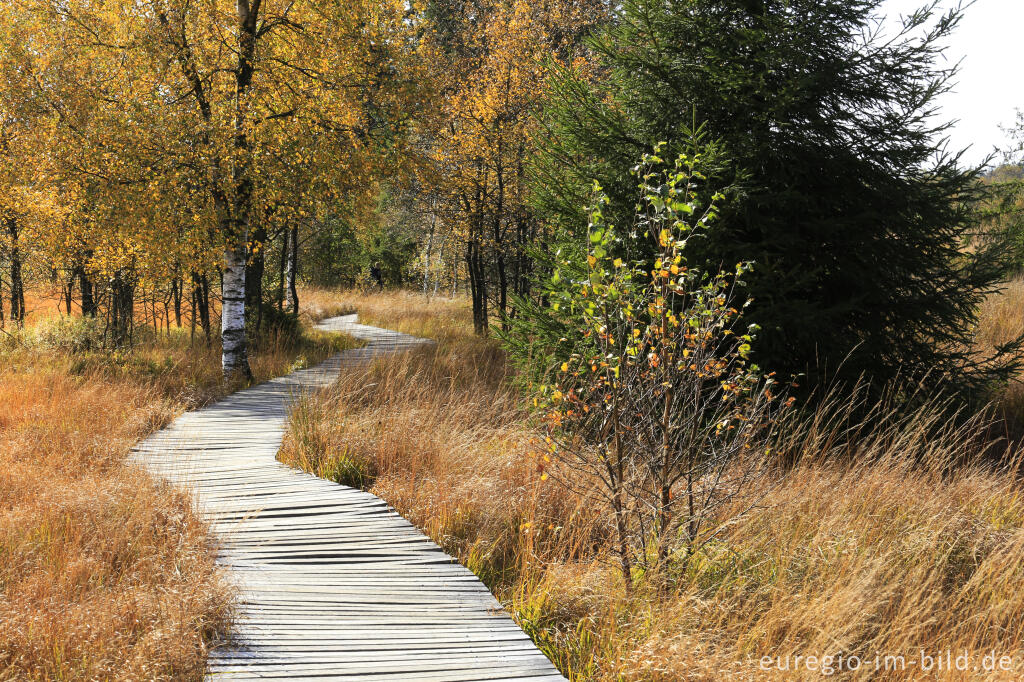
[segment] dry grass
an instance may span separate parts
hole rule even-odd
[[[218,348],[189,344],[187,332],[158,335],[142,332],[135,352],[115,354],[76,348],[88,331],[40,314],[31,326],[0,346],[0,679],[71,680],[177,680],[202,678],[207,649],[228,623],[230,594],[215,568],[207,530],[193,512],[190,500],[124,463],[131,445],[186,409],[213,400],[229,390],[221,385]],[[262,379],[314,362],[346,342],[312,334],[295,343],[279,338],[263,343],[253,359],[253,370]]]
[[[348,291],[340,292],[336,290],[307,286],[299,286],[297,292],[300,303],[300,315],[306,323],[312,323],[330,317],[352,313],[357,310],[349,299]]]
[[[392,291],[376,294],[369,294],[352,291],[337,293],[335,299],[340,309],[358,311],[359,322],[380,326],[418,336],[435,339],[442,343],[455,342],[474,344],[480,340],[471,335],[471,318],[465,300],[460,298],[430,297],[405,291]]]
[[[1024,334],[1024,279],[1018,278],[1008,283],[1004,291],[987,299],[979,310],[979,323],[976,335],[977,345],[986,350],[1012,341]],[[1016,440],[1024,439],[1024,380],[1018,380],[1011,383],[995,401],[995,406],[1003,420],[1006,435]]]
[[[380,298],[354,299],[363,319],[441,339],[440,347],[354,373],[296,410],[281,458],[320,475],[367,488],[380,495],[481,576],[558,666],[574,680],[818,679],[822,661],[774,672],[760,669],[762,656],[861,656],[861,670],[841,672],[846,679],[1020,679],[1024,670],[1024,496],[1014,475],[988,466],[979,456],[982,425],[950,426],[930,407],[905,420],[876,412],[867,427],[850,430],[848,405],[829,401],[817,407],[816,418],[794,427],[780,447],[797,464],[760,482],[763,503],[689,564],[674,566],[667,586],[626,595],[608,555],[608,526],[598,509],[580,505],[561,487],[536,476],[529,416],[507,384],[502,354],[491,342],[475,339],[463,304],[388,294]],[[1013,669],[999,673],[920,670],[921,650],[931,655],[951,650],[953,658],[967,651],[971,667],[984,665],[986,653],[1013,656]],[[875,670],[875,655],[905,656],[906,669]]]
[[[1024,279],[1016,279],[1007,283],[1002,292],[987,299],[979,309],[979,323],[976,337],[979,345],[989,348],[1012,341],[1024,332],[1024,283]]]
[[[130,445],[168,420],[176,406],[142,381],[71,375],[64,367],[35,367],[30,371],[4,371],[0,395],[0,677],[18,679],[199,679],[208,639],[225,622],[227,595],[215,572],[203,525],[196,519],[187,500],[122,464]]]

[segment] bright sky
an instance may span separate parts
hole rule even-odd
[[[957,119],[958,123],[949,133],[951,149],[970,148],[963,158],[970,163],[979,162],[996,147],[1005,148],[1010,142],[999,126],[1010,126],[1016,119],[1015,109],[1024,109],[1024,71],[1021,58],[1021,42],[1024,38],[1024,0],[977,0],[966,11],[946,50],[946,58],[953,63],[962,59],[960,71],[953,91],[940,100],[943,119]],[[886,0],[881,9],[891,18],[911,13],[929,0]],[[939,7],[947,9],[955,4],[955,0],[942,0]]]

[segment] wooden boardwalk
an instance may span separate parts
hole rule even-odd
[[[237,615],[230,645],[213,650],[208,661],[208,679],[279,679],[467,682],[476,680],[550,682],[565,680],[511,619],[480,581],[376,496],[303,473],[275,461],[286,427],[288,405],[299,395],[329,384],[342,367],[367,362],[376,355],[409,349],[426,341],[407,335],[357,324],[354,315],[327,319],[318,328],[346,332],[367,342],[365,347],[344,352],[319,365],[240,391],[209,407],[187,413],[134,448],[135,457],[149,470],[193,490],[201,513],[211,524],[219,540],[219,560],[238,589]]]

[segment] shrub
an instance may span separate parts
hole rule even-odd
[[[38,346],[42,349],[71,354],[76,354],[104,348],[106,339],[105,324],[103,319],[96,317],[60,317],[37,327],[29,340],[29,344]]]
[[[774,379],[749,362],[753,328],[740,330],[734,291],[750,264],[738,263],[733,274],[710,274],[689,266],[683,253],[688,241],[702,235],[716,216],[717,193],[705,204],[699,197],[705,193],[702,153],[680,155],[669,172],[655,171],[661,160],[656,156],[645,156],[641,202],[632,232],[655,242],[655,261],[620,258],[622,234],[606,222],[601,211],[605,198],[599,195],[591,209],[587,278],[566,283],[550,305],[565,309],[575,336],[583,338],[557,372],[552,386],[547,389],[547,447],[539,466],[558,460],[551,473],[568,487],[603,502],[613,516],[623,577],[629,587],[635,569],[662,568],[671,559],[688,560],[694,551],[716,538],[730,519],[723,520],[718,510],[742,494],[747,483],[764,471],[767,449],[763,442],[780,404]],[[555,273],[556,286],[563,280]]]
[[[601,78],[590,79],[591,69],[566,69],[554,82],[542,114],[545,127],[533,182],[537,215],[552,236],[549,251],[573,250],[586,236],[588,187],[596,179],[610,198],[604,213],[623,226],[631,219],[636,197],[630,168],[655,142],[666,141],[673,155],[687,147],[690,121],[700,121],[710,137],[720,141],[731,163],[720,170],[722,182],[739,188],[723,206],[717,229],[690,254],[690,261],[708,270],[750,259],[758,266],[746,279],[753,302],[746,317],[761,325],[755,361],[782,373],[807,373],[806,391],[837,377],[849,385],[865,377],[877,397],[890,379],[940,385],[967,397],[981,397],[1021,368],[1021,338],[999,348],[971,348],[978,304],[1000,286],[1013,252],[998,240],[964,251],[963,242],[979,228],[973,202],[980,194],[977,168],[963,168],[955,150],[945,150],[947,123],[935,114],[935,101],[952,85],[956,67],[942,62],[942,47],[958,24],[965,8],[954,6],[946,12],[926,1],[891,32],[876,30],[875,21],[889,9],[882,0],[696,0],[661,2],[630,0],[612,5],[614,17],[591,41]],[[517,311],[527,334],[533,334],[534,355],[548,355],[554,340],[542,331],[559,317],[527,303]]]
[[[279,310],[273,303],[261,302],[259,311],[248,319],[249,337],[257,348],[269,342],[277,342],[292,343],[297,340],[301,333],[301,328],[297,314],[284,310]],[[259,320],[258,334],[255,329],[257,316]]]

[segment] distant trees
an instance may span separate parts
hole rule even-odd
[[[0,7],[0,324],[10,321],[20,326],[26,314],[25,283],[31,272],[33,258],[41,252],[48,227],[65,221],[66,212],[55,192],[63,188],[52,180],[55,156],[51,148],[54,130],[52,117],[41,97],[40,86],[22,66],[31,49],[32,35],[39,27],[31,15],[15,4],[5,4]]]
[[[4,319],[21,319],[26,275],[60,290],[64,309],[104,318],[113,344],[129,341],[134,313],[159,326],[187,325],[211,339],[219,304],[225,376],[247,374],[246,344],[281,312],[298,310],[298,276],[324,283],[356,283],[371,264],[390,283],[452,293],[465,281],[478,333],[485,333],[494,318],[546,365],[564,331],[563,320],[543,305],[554,256],[582,264],[591,187],[596,179],[607,193],[609,222],[627,225],[635,207],[634,161],[662,141],[672,156],[697,127],[725,151],[714,185],[727,190],[719,230],[688,246],[688,258],[710,271],[721,264],[752,261],[750,318],[762,327],[757,360],[784,373],[880,378],[956,375],[971,387],[1012,370],[1011,352],[979,356],[966,342],[977,304],[1008,265],[997,243],[963,249],[977,222],[978,173],[938,147],[946,124],[934,120],[934,103],[954,72],[936,61],[961,12],[918,11],[895,35],[881,36],[872,22],[882,0],[633,0],[611,5],[600,0],[558,0],[537,6],[518,0],[430,0],[423,4],[366,0],[340,4],[316,0],[155,0],[97,3],[84,0],[18,0],[0,4],[0,297]]]
[[[555,80],[539,134],[543,153],[533,182],[536,215],[555,233],[549,251],[578,252],[589,223],[583,209],[595,179],[610,197],[605,212],[611,225],[628,224],[635,204],[635,180],[629,175],[636,158],[663,140],[674,155],[695,124],[720,143],[731,161],[715,184],[734,189],[723,207],[719,231],[687,247],[690,261],[707,267],[752,260],[750,320],[761,325],[757,361],[782,373],[809,373],[814,381],[838,375],[851,381],[864,374],[877,379],[955,376],[959,387],[977,388],[990,378],[1007,376],[1014,366],[1012,349],[979,358],[969,342],[978,303],[997,286],[1007,264],[996,244],[968,254],[963,242],[978,227],[972,201],[978,194],[978,172],[941,148],[946,122],[935,120],[935,98],[948,88],[955,68],[939,63],[941,46],[961,18],[959,8],[939,17],[930,6],[908,17],[894,35],[882,35],[872,18],[881,10],[881,0],[671,0],[664,2],[629,0],[617,6],[612,22],[588,44],[599,56],[599,80],[565,67]],[[524,303],[532,321],[519,330],[535,356],[548,357],[563,329],[557,317]]]
[[[82,0],[17,0],[2,9],[5,111],[4,139],[16,146],[17,130],[33,130],[30,160],[15,163],[16,149],[2,150],[40,196],[60,196],[51,208],[37,204],[40,230],[31,240],[39,272],[48,272],[70,311],[103,315],[115,344],[130,343],[132,314],[139,306],[155,324],[160,306],[164,325],[189,323],[209,340],[219,304],[224,376],[248,375],[247,347],[273,313],[297,308],[296,279],[307,256],[310,277],[322,283],[356,283],[371,264],[393,285],[415,277],[424,291],[454,293],[463,281],[473,298],[477,330],[486,333],[491,317],[511,315],[510,297],[527,293],[542,225],[527,207],[526,182],[538,110],[553,66],[582,65],[581,37],[607,12],[601,0],[560,0],[537,8],[516,0],[432,0],[422,5],[364,0],[341,5],[312,0],[89,2]],[[0,253],[16,271],[25,253],[12,235],[35,224],[26,216],[5,227]]]
[[[1012,251],[1013,266],[1018,274],[1024,271],[1024,112],[1018,110],[1015,124],[1003,130],[1009,138],[1007,147],[1003,151],[1003,163],[987,172],[983,178],[989,194],[983,203],[983,214],[986,219],[984,238],[990,241],[1006,242]]]
[[[379,267],[384,285],[389,287],[416,286],[425,273],[417,254],[429,245],[429,216],[422,212],[430,204],[401,180],[408,179],[396,175],[376,185],[377,195],[357,209],[330,212],[318,219],[315,229],[309,231],[299,245],[300,260],[303,264],[305,281],[324,287],[359,287],[373,284],[369,276],[370,267]],[[450,285],[450,272],[445,281]],[[439,244],[444,237],[437,235]]]
[[[324,224],[324,216],[371,202],[381,169],[400,160],[407,125],[418,106],[416,20],[401,2],[324,3],[317,0],[194,3],[190,0],[148,0],[140,3],[19,0],[0,9],[4,74],[2,100],[5,137],[16,143],[15,128],[32,131],[31,157],[11,166],[23,169],[26,185],[43,196],[57,196],[55,208],[31,239],[39,272],[48,270],[66,292],[69,313],[74,289],[81,291],[81,312],[91,314],[100,306],[113,329],[113,343],[122,344],[144,296],[141,309],[157,326],[156,303],[181,326],[183,305],[209,336],[212,298],[220,300],[224,376],[248,376],[247,339],[260,331],[267,305],[297,309],[295,282],[300,241]],[[0,148],[7,167],[17,150]],[[0,245],[4,253],[15,253],[7,238]]]
[[[444,227],[457,236],[469,283],[476,331],[486,333],[492,311],[503,321],[510,312],[510,295],[527,293],[533,266],[528,251],[540,237],[541,225],[529,209],[526,193],[527,164],[534,148],[535,119],[548,78],[555,64],[571,65],[578,56],[580,36],[604,14],[601,2],[559,0],[539,6],[520,0],[434,0],[426,9],[435,26],[425,46],[436,67],[432,73],[438,99],[436,118],[430,134],[429,162],[423,174],[426,196],[433,202],[431,211]]]

